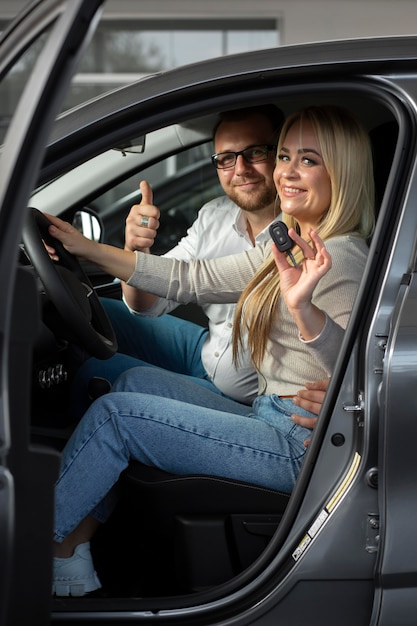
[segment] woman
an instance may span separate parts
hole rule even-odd
[[[67,250],[94,263],[133,286],[182,302],[237,302],[234,339],[235,362],[238,367],[240,346],[247,342],[259,375],[259,395],[246,413],[241,405],[228,400],[219,411],[218,405],[199,406],[169,398],[147,393],[111,393],[98,399],[87,412],[63,451],[62,468],[56,487],[55,559],[53,591],[59,595],[82,595],[100,587],[89,550],[89,542],[97,527],[110,513],[112,488],[131,458],[176,473],[204,473],[237,478],[290,493],[299,472],[309,431],[293,423],[291,414],[298,411],[291,399],[307,380],[318,381],[331,375],[366,261],[368,240],[373,228],[373,182],[371,152],[366,133],[345,110],[334,107],[310,107],[287,118],[279,140],[274,178],[284,219],[297,246],[294,252],[297,268],[270,243],[231,257],[185,263],[175,260],[121,250],[87,240],[70,225],[51,215],[50,234],[61,241]]]

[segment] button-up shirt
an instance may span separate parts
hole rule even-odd
[[[258,379],[248,353],[240,354],[237,369],[233,363],[232,354],[232,338],[235,304],[206,304],[202,307],[208,319],[208,334],[202,349],[202,362],[210,379],[223,393],[245,404],[251,404],[258,392]],[[164,256],[186,261],[194,259],[206,259],[235,254],[249,249],[253,246],[247,231],[247,222],[243,211],[225,195],[206,203],[200,210],[197,218],[180,242]],[[152,308],[137,314],[155,317],[172,311],[179,303],[159,298]],[[267,227],[256,238],[256,245],[270,239]]]

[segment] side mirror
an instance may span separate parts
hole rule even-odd
[[[102,221],[98,214],[88,209],[82,209],[74,214],[72,225],[85,236],[93,241],[100,242],[103,240],[104,230],[104,226]]]

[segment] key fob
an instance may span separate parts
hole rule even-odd
[[[294,267],[298,269],[298,265],[291,251],[291,250],[295,244],[288,234],[288,229],[285,223],[279,220],[272,223],[269,228],[269,232],[273,241],[277,247],[279,251],[287,253]]]
[[[291,250],[294,245],[294,241],[289,237],[288,233],[288,229],[285,223],[281,221],[275,221],[270,225],[269,230],[272,239],[277,247],[279,251],[284,252]]]

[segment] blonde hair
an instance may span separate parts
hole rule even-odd
[[[375,195],[371,147],[368,135],[359,122],[344,108],[335,106],[315,106],[306,108],[289,116],[284,123],[278,143],[277,154],[279,154],[289,129],[296,123],[310,122],[316,135],[324,165],[330,179],[331,189],[330,205],[317,226],[317,231],[323,240],[349,233],[367,239],[373,233]],[[243,335],[247,333],[247,344],[254,366],[259,370],[265,351],[280,293],[279,274],[271,253],[242,293],[236,307],[233,340],[233,356],[235,364],[238,365],[238,353],[243,343]],[[292,227],[299,232],[298,223],[293,217],[283,214],[282,219],[288,227]],[[297,261],[302,259],[302,254],[300,250],[293,253]]]

